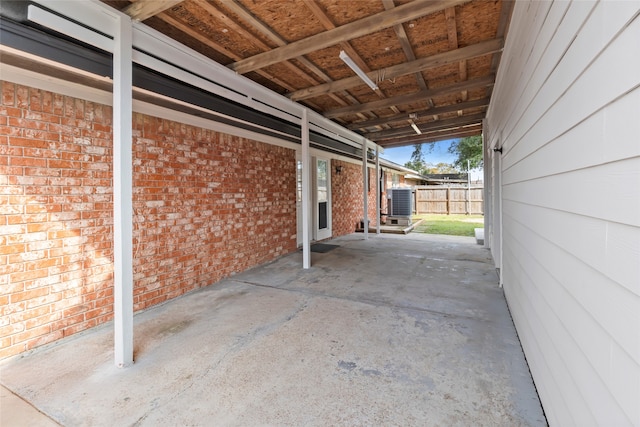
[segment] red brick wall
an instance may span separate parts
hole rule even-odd
[[[368,179],[369,183],[368,190],[368,201],[367,208],[368,212],[369,224],[371,227],[375,226],[377,222],[376,207],[376,186],[378,182],[376,178],[376,173],[375,168],[369,168]]]
[[[19,353],[111,320],[113,315],[113,216],[111,107],[10,83],[2,82],[2,104],[0,108],[0,297],[0,359]],[[134,308],[142,309],[197,288],[211,284],[231,274],[295,250],[295,151],[136,114],[134,120]]]
[[[334,238],[343,235],[353,233],[359,225],[363,217],[363,191],[362,168],[360,165],[333,159],[332,162],[332,175],[331,179],[332,191],[332,234]],[[376,223],[376,192],[375,187],[376,183],[375,172],[375,168],[369,168],[368,219],[373,227]],[[336,171],[336,166],[343,167],[339,175]]]
[[[134,309],[141,309],[200,287],[208,285],[232,274],[273,259],[296,249],[295,154],[293,150],[248,140],[147,116],[135,115],[134,166],[134,222],[135,280]]]

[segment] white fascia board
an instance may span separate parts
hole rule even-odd
[[[292,123],[299,124],[302,116],[302,112],[306,107],[270,90],[185,46],[140,22],[133,22],[133,61],[156,71],[201,88],[258,111],[264,112]],[[30,4],[30,16],[39,24],[109,52],[113,52],[113,42],[112,38],[116,31],[116,19],[123,13],[96,0],[75,1],[71,0],[35,0],[34,2],[95,30],[89,29]],[[352,146],[359,147],[365,146],[383,151],[382,147],[354,132],[349,130],[313,111],[309,111],[309,129]],[[170,64],[179,64],[180,68]]]
[[[90,45],[109,52],[113,52],[113,39],[112,39],[60,16],[41,8],[36,5],[30,4],[27,10],[27,16],[28,20],[51,29],[58,32],[82,41]]]
[[[34,0],[34,3],[39,4],[48,9],[101,32],[109,36],[112,40],[117,31],[117,17],[124,14],[95,0],[85,0],[81,1],[73,0]],[[81,33],[70,33],[59,31],[71,37],[82,40],[89,43],[91,42],[80,38]],[[54,29],[48,21],[40,24],[46,27]],[[108,47],[107,51],[113,52],[113,41]],[[33,5],[29,5],[29,11],[31,11]]]

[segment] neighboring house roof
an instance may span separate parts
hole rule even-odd
[[[408,174],[413,174],[418,176],[422,176],[419,173],[419,172],[401,165],[386,159],[382,158],[380,158],[380,165],[389,169],[392,169],[401,173]]]

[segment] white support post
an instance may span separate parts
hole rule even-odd
[[[376,161],[375,165],[376,181],[375,179],[376,185],[376,233],[377,235],[380,234],[380,226],[381,216],[380,212],[381,208],[380,198],[381,196],[380,181],[380,176],[379,153],[379,146],[376,146]]]
[[[301,152],[302,158],[302,231],[303,265],[303,269],[308,269],[311,267],[310,246],[310,178],[310,161],[309,138],[309,133],[308,110],[305,108],[302,113],[301,134],[301,138],[302,148]]]
[[[368,238],[368,179],[367,156],[367,144],[366,140],[363,140],[362,145],[362,158],[363,166],[362,164],[363,178],[363,200],[364,204],[363,209],[363,231],[364,239],[367,240]]]
[[[113,177],[114,199],[114,350],[116,367],[125,367],[133,364],[133,228],[132,187],[133,183],[132,170],[132,23],[130,18],[123,15],[118,18],[118,29],[114,38],[113,69]]]

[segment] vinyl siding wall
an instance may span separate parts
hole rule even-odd
[[[486,157],[492,168],[486,175],[491,208],[488,218],[492,252],[501,271],[505,294],[550,426],[640,425],[640,23],[638,2],[544,1],[518,1],[515,6],[485,128]],[[491,150],[502,146],[502,154]]]

